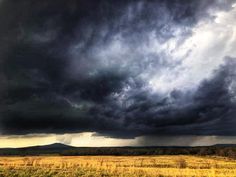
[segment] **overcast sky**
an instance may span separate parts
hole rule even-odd
[[[60,142],[80,146],[103,146],[144,145],[208,145],[218,143],[235,143],[236,128],[236,0],[122,0],[118,1],[106,0],[61,0],[53,1],[43,0],[39,1],[27,0],[16,1],[12,0],[0,0],[0,134],[1,146],[23,146],[56,142]]]

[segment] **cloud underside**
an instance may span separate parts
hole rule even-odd
[[[195,0],[191,1],[144,1],[88,1],[60,0],[56,2],[43,1],[37,2],[30,0],[21,1],[5,0],[0,3],[0,47],[0,109],[0,132],[7,135],[41,133],[66,133],[93,132],[111,137],[127,138],[148,135],[154,136],[165,135],[208,135],[235,136],[236,114],[236,54],[234,50],[236,29],[234,19],[236,11],[232,5],[234,1]]]

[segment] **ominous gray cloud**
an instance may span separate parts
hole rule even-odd
[[[43,0],[39,2],[28,0],[21,1],[5,0],[0,5],[0,95],[0,133],[6,134],[49,133],[94,132],[108,136],[125,138],[146,135],[236,135],[235,125],[236,107],[236,68],[235,37],[236,29],[233,20],[236,13],[234,1],[203,0],[145,1],[118,1],[100,0],[96,1],[80,0],[63,0],[53,1]],[[225,29],[226,17],[229,25]]]

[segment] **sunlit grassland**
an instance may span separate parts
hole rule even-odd
[[[230,159],[219,157],[208,157],[186,156],[182,156],[177,156],[46,156],[24,157],[0,157],[0,176],[5,176],[10,177],[14,176],[21,177],[30,176],[34,177],[39,176],[43,177],[48,176],[66,176],[70,177],[83,176],[125,176],[129,177],[146,176],[154,177],[158,176],[160,177],[169,176],[188,177],[192,176],[201,177],[216,177],[214,176],[223,177],[236,176],[236,161]]]

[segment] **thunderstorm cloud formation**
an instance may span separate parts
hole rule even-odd
[[[59,0],[55,1],[43,0],[39,1],[27,0],[18,1],[12,0],[1,0],[0,6],[0,133],[7,135],[21,135],[35,133],[66,133],[95,132],[99,135],[120,138],[129,138],[148,135],[152,136],[193,135],[236,136],[236,131],[236,2],[232,0],[134,0],[127,1],[123,0],[116,1],[108,0]]]

